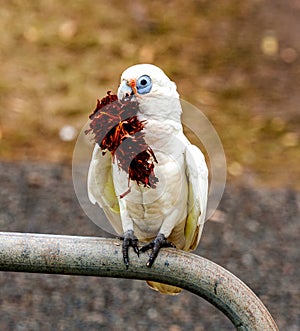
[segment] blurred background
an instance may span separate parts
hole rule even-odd
[[[216,128],[223,144],[228,164],[228,186],[215,221],[207,224],[201,248],[201,254],[228,268],[249,284],[263,298],[281,327],[287,330],[300,330],[299,299],[299,243],[300,133],[300,0],[210,1],[206,0],[190,1],[175,0],[169,1],[133,2],[76,0],[54,1],[0,1],[0,64],[0,150],[1,178],[0,223],[2,231],[14,231],[101,235],[101,230],[88,220],[81,211],[73,191],[70,173],[73,149],[77,136],[95,105],[96,99],[104,96],[109,89],[116,92],[120,75],[125,68],[137,63],[152,63],[162,68],[177,85],[181,98],[200,108]],[[1,274],[1,285],[6,291],[0,308],[6,312],[0,317],[1,330],[67,330],[76,330],[83,327],[88,330],[166,330],[230,330],[231,324],[202,300],[186,293],[174,299],[163,299],[149,291],[149,295],[139,306],[140,294],[147,290],[143,283],[121,280],[102,280],[91,278],[91,287],[87,289],[89,280],[80,277],[6,274]],[[144,305],[145,317],[142,324],[128,316]],[[124,308],[111,311],[106,307],[118,307],[118,297]],[[187,317],[180,308],[187,309],[190,304],[192,308]],[[126,294],[129,287],[131,293],[128,302]],[[101,291],[105,283],[105,300]],[[163,305],[158,311],[154,305]]]
[[[243,180],[258,184],[299,186],[300,141],[299,136],[300,113],[299,106],[300,67],[299,0],[279,1],[202,1],[156,1],[121,4],[117,1],[50,1],[15,1],[3,2],[0,13],[1,37],[0,110],[0,157],[4,160],[32,160],[56,162],[67,162],[71,160],[76,132],[82,128],[97,99],[105,95],[107,90],[116,91],[122,71],[129,66],[138,63],[153,63],[162,68],[177,84],[181,97],[200,108],[215,126],[223,142],[228,162],[229,179]]]

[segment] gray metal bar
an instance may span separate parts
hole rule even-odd
[[[151,280],[178,286],[204,298],[228,316],[238,330],[261,331],[273,331],[278,329],[273,319],[267,309],[254,293],[240,280],[222,267],[200,256],[173,249],[163,249],[151,269],[146,266],[148,254],[144,253],[139,257],[130,250],[130,265],[127,271],[124,265],[119,240],[93,237],[67,236],[41,234],[0,232],[0,271],[9,271],[97,276],[147,280]]]

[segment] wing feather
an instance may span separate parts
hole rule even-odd
[[[188,145],[185,152],[186,170],[188,181],[188,212],[185,230],[185,236],[186,242],[184,250],[194,250],[198,244],[203,230],[205,219],[207,206],[208,186],[208,171],[204,156],[200,150],[195,145]]]
[[[114,228],[117,233],[122,233],[122,226],[121,222],[119,205],[117,197],[114,186],[112,175],[112,161],[110,152],[102,156],[102,151],[96,143],[93,153],[88,173],[87,188],[89,200],[94,204],[98,204],[102,208],[110,222]]]

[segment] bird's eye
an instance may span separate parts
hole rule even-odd
[[[152,87],[152,83],[151,78],[147,75],[143,75],[138,79],[136,84],[137,92],[140,94],[144,94],[149,93]]]

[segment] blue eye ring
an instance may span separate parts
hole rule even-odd
[[[136,83],[137,92],[140,94],[145,94],[150,92],[152,87],[152,82],[151,78],[147,75],[142,75],[144,76],[139,77]]]

